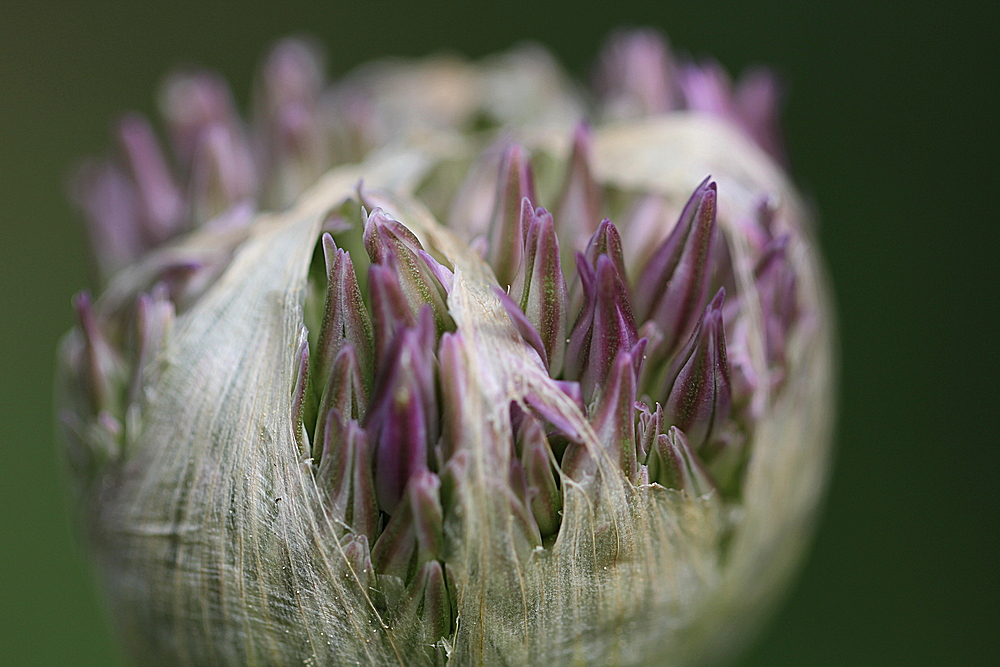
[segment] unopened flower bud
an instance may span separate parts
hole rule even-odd
[[[530,163],[521,146],[513,145],[505,153],[501,165],[494,210],[489,233],[489,262],[493,267],[500,286],[511,285],[518,269],[521,265],[527,228],[534,213],[534,203],[537,199],[534,189]]]
[[[664,414],[668,422],[682,429],[690,435],[689,440],[697,451],[710,441],[714,430],[718,431],[729,416],[731,401],[730,377],[722,318],[722,306],[725,295],[724,289],[720,288],[719,292],[705,310],[687,346],[677,357],[675,362],[676,374],[671,374],[669,391],[665,394]]]

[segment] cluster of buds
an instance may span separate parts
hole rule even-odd
[[[598,67],[598,125],[583,124],[584,107],[548,56],[534,47],[476,65],[447,60],[368,67],[327,88],[316,48],[296,40],[277,45],[263,65],[251,123],[242,122],[221,79],[206,72],[187,72],[168,78],[161,100],[175,166],[160,150],[149,122],[130,115],[117,126],[122,157],[83,165],[72,192],[88,217],[99,268],[109,283],[99,300],[78,296],[79,325],[62,344],[60,414],[81,512],[119,635],[141,664],[645,664],[660,658],[677,665],[718,657],[756,625],[801,547],[822,482],[829,425],[832,344],[822,276],[797,197],[767,152],[777,156],[776,89],[769,75],[755,73],[733,90],[717,65],[676,66],[663,38],[647,31],[614,35]]]

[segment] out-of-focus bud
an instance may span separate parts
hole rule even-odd
[[[119,167],[107,161],[90,160],[79,166],[70,186],[70,196],[86,216],[91,245],[101,274],[105,279],[133,262],[145,252],[147,246],[142,227],[138,224],[137,197],[134,186],[127,178]]]
[[[489,261],[501,286],[508,286],[513,284],[516,273],[521,265],[527,228],[534,213],[534,202],[537,198],[534,192],[533,180],[529,159],[520,145],[513,145],[506,151],[501,166],[494,209],[489,234]]]
[[[148,237],[154,243],[162,242],[177,233],[184,213],[183,203],[158,142],[149,123],[140,116],[132,114],[123,118],[118,125],[118,138],[135,184],[140,206],[140,219]]]
[[[323,173],[331,163],[320,108],[320,96],[324,83],[322,56],[314,44],[299,40],[285,40],[274,47],[264,63],[259,84],[257,107],[256,136],[260,163],[264,165],[266,200],[274,206],[281,207],[287,206]]]
[[[619,30],[611,35],[600,55],[595,87],[602,100],[604,114],[611,119],[626,119],[668,112],[676,108],[673,58],[665,37],[656,31],[648,30]]]
[[[572,150],[565,183],[556,210],[556,218],[560,234],[569,241],[565,252],[570,253],[582,249],[596,229],[601,219],[602,193],[598,184],[592,176],[590,164],[592,148],[590,129],[582,123],[574,132]]]
[[[687,64],[680,69],[679,82],[684,94],[687,108],[727,120],[743,131],[763,149],[777,160],[784,160],[784,152],[779,129],[779,119],[781,92],[776,75],[768,68],[757,68],[744,73],[734,90],[730,78],[718,62],[712,59],[696,64]]]

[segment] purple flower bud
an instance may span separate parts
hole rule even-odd
[[[399,331],[416,324],[415,315],[411,310],[400,286],[393,268],[373,263],[369,266],[368,287],[370,293],[372,320],[374,335],[375,356],[379,364],[387,357],[389,347]]]
[[[501,166],[494,209],[489,229],[489,246],[487,258],[501,287],[511,285],[521,263],[527,225],[534,213],[533,202],[537,201],[529,159],[520,145],[514,144],[506,150]]]
[[[669,355],[685,338],[704,307],[710,275],[709,263],[714,245],[716,214],[716,184],[707,178],[697,188],[685,207],[674,229],[653,256],[640,275],[636,285],[636,308],[640,321],[653,320],[664,334],[661,350],[663,355]]]
[[[777,214],[778,202],[776,197],[771,193],[765,192],[757,197],[756,206],[749,212],[735,221],[739,225],[740,231],[745,234],[755,256],[762,256],[773,239],[775,230],[775,219]]]
[[[403,619],[406,624],[421,629],[422,636],[414,641],[411,645],[412,650],[416,652],[437,648],[433,646],[440,638],[450,636],[455,620],[456,612],[445,574],[446,570],[438,560],[430,560],[422,566],[408,589],[404,604],[398,614],[398,619]]]
[[[138,221],[138,198],[134,186],[117,166],[109,161],[90,160],[82,164],[75,173],[69,186],[71,199],[85,214],[90,242],[102,276],[106,279],[141,256],[148,246]]]
[[[295,433],[295,439],[298,445],[300,455],[304,457],[308,456],[310,451],[309,440],[305,425],[305,419],[308,383],[309,379],[309,353],[308,334],[304,326],[300,329],[299,342],[295,355],[295,382],[292,392],[291,423]]]
[[[709,59],[699,64],[687,63],[680,68],[679,83],[684,95],[686,105],[688,109],[732,120],[731,81],[727,73],[717,61]]]
[[[631,351],[622,351],[617,354],[609,376],[595,393],[594,407],[590,421],[598,440],[608,455],[629,479],[634,479],[637,471],[635,421],[635,398],[639,364],[645,349],[644,339]],[[567,449],[562,462],[563,472],[577,481],[596,473],[596,466],[583,444],[571,443]]]
[[[143,387],[147,386],[160,375],[155,367],[156,357],[160,353],[167,333],[173,324],[175,313],[174,304],[169,300],[166,286],[160,283],[150,293],[140,295],[136,303],[135,335],[136,339],[133,372],[129,387],[128,402],[131,406],[145,399],[142,395]]]
[[[786,234],[774,239],[767,247],[755,270],[757,288],[761,303],[761,309],[764,316],[764,326],[767,361],[770,366],[780,365],[784,360],[787,335],[797,316],[796,293],[796,274],[788,259],[787,250],[789,238]]]
[[[596,267],[599,256],[603,254],[610,258],[623,283],[627,285],[627,278],[623,256],[621,239],[617,229],[606,217],[587,242],[583,255],[590,267]],[[570,296],[570,311],[579,313],[582,309],[584,298],[584,291],[582,279],[578,274],[578,279],[574,281]]]
[[[428,470],[422,470],[411,478],[400,498],[398,506],[385,528],[374,544],[371,558],[375,570],[378,574],[394,576],[408,582],[413,580],[426,562],[440,558],[443,544],[442,524],[443,516],[439,495],[441,480]]]
[[[688,64],[681,68],[679,82],[684,94],[687,108],[728,120],[777,160],[784,162],[784,154],[779,129],[780,86],[775,73],[765,68],[753,69],[743,75],[734,91],[731,79],[719,63],[712,59],[696,64]]]
[[[647,194],[639,197],[629,208],[622,219],[620,228],[623,257],[627,266],[634,267],[641,267],[646,265],[651,257],[670,231],[669,221],[671,207],[662,195]]]
[[[638,424],[636,436],[636,446],[638,460],[645,463],[655,444],[657,436],[664,432],[662,408],[659,403],[655,403],[655,409],[651,409],[644,403],[640,402],[635,405],[638,413]]]
[[[324,234],[321,241],[325,260],[327,281],[324,315],[318,342],[316,370],[319,378],[329,377],[333,364],[342,347],[348,344],[352,346],[362,378],[371,378],[374,369],[373,328],[358,284],[350,254],[337,248],[330,234]],[[365,389],[370,389],[370,381]]]
[[[184,204],[158,142],[148,121],[137,114],[131,114],[124,117],[118,124],[118,138],[136,188],[138,196],[140,219],[148,239],[154,243],[162,242],[178,232],[184,215]]]
[[[565,352],[568,303],[566,282],[561,267],[559,244],[551,214],[540,207],[532,217],[528,227],[523,260],[511,291],[511,296],[538,333],[541,339],[550,373],[555,376],[561,372]]]
[[[216,73],[207,71],[179,72],[168,77],[161,90],[159,105],[170,135],[172,148],[183,173],[190,174],[193,168],[198,147],[203,142],[203,134],[210,128],[220,125],[236,129],[242,125],[233,104],[229,88],[225,80]]]
[[[535,326],[507,293],[498,286],[494,286],[494,292],[501,303],[518,333],[531,348],[536,351],[544,366],[549,367],[548,354],[541,336]]]
[[[469,472],[471,453],[469,449],[458,449],[440,470],[440,497],[444,516],[446,521],[461,511],[462,495]]]
[[[509,522],[510,530],[514,540],[515,549],[520,553],[520,560],[526,560],[531,550],[541,545],[542,539],[539,527],[530,504],[528,483],[523,466],[517,458],[512,457],[509,462],[508,477],[508,484],[500,489],[499,502],[503,507],[502,512]]]
[[[439,375],[441,399],[441,436],[436,458],[438,470],[442,469],[451,459],[465,440],[472,425],[467,423],[467,413],[465,406],[470,386],[469,373],[473,372],[464,349],[464,342],[460,333],[444,333],[439,344]]]
[[[274,48],[264,64],[259,95],[257,127],[261,161],[268,178],[268,201],[278,206],[287,206],[328,167],[330,159],[319,102],[324,81],[322,60],[318,48],[300,40],[285,40]]]
[[[666,434],[659,434],[649,458],[649,478],[667,488],[679,490],[693,497],[700,497],[710,493],[716,488],[710,475],[706,472],[699,459],[690,446],[683,432],[673,425]]]
[[[89,293],[81,292],[73,298],[83,342],[82,359],[78,366],[81,370],[82,395],[89,396],[91,409],[94,415],[108,410],[116,413],[121,400],[118,394],[121,363],[102,331],[94,312]]]
[[[428,467],[429,445],[437,441],[439,427],[434,379],[435,373],[433,323],[428,309],[423,309],[415,328],[402,330],[391,345],[385,361],[381,362],[370,409],[366,415],[365,426],[375,452],[375,480],[380,508],[392,515],[409,478]]]
[[[220,122],[205,128],[198,144],[191,173],[191,214],[195,225],[211,220],[238,204],[250,202],[256,197],[258,184],[256,171],[250,147],[245,137],[234,128]]]
[[[788,164],[780,131],[780,109],[783,96],[781,82],[773,70],[765,67],[758,67],[743,72],[737,84],[734,97],[734,106],[741,126],[758,145],[781,163]]]
[[[582,414],[586,412],[586,407],[583,400],[582,390],[578,382],[556,380],[555,384],[560,390],[564,394],[572,400]]]
[[[326,376],[326,385],[315,388],[320,392],[312,455],[316,461],[321,461],[326,440],[330,437],[327,433],[327,422],[332,410],[342,420],[352,419],[363,421],[368,401],[364,375],[361,370],[354,347],[351,343],[345,343],[338,353],[332,368]],[[321,373],[316,376],[321,383],[324,377]]]
[[[370,556],[370,541],[365,534],[351,534],[343,548],[345,571],[345,578],[353,579],[356,583],[359,590],[366,596],[374,580],[375,575]]]
[[[524,397],[525,403],[536,413],[538,417],[552,425],[560,434],[570,441],[579,442],[582,437],[573,422],[546,396],[530,390]]]
[[[590,402],[596,387],[603,385],[619,352],[632,352],[638,341],[638,334],[626,288],[611,258],[603,253],[598,258],[595,272],[581,254],[577,258],[578,270],[584,293],[584,306],[570,335],[566,356],[566,374],[569,379],[579,379],[585,401]]]
[[[447,270],[442,267],[424,250],[416,236],[402,224],[391,218],[380,208],[376,208],[366,217],[364,229],[364,239],[365,247],[373,263],[389,268],[394,276],[411,311],[415,314],[426,304],[430,304],[438,333],[455,328],[448,311],[447,304],[447,287],[442,278],[447,281]]]
[[[627,284],[628,277],[626,271],[623,255],[621,238],[615,225],[611,223],[609,219],[605,218],[594,232],[587,243],[584,255],[590,265],[596,267],[599,256],[606,255],[611,261],[623,283]]]
[[[557,532],[559,525],[562,506],[562,496],[556,480],[556,471],[552,464],[553,460],[544,431],[540,422],[530,415],[525,415],[517,431],[517,445],[527,487],[527,500],[540,534],[544,538]]]
[[[635,423],[634,409],[636,396],[637,360],[628,352],[623,351],[618,354],[607,382],[603,387],[591,420],[593,428],[605,450],[618,464],[627,477],[632,478],[636,470]],[[643,348],[639,345],[638,358],[642,356]]]
[[[601,189],[592,175],[590,166],[591,134],[586,124],[580,123],[574,132],[572,150],[563,190],[556,208],[556,219],[560,235],[569,241],[567,251],[571,252],[582,248],[588,239],[594,232],[601,218],[602,194]]]
[[[471,242],[475,239],[485,242],[497,203],[497,194],[501,171],[510,143],[501,140],[495,142],[480,154],[472,164],[451,202],[448,212],[448,227],[465,240]]]
[[[606,116],[618,119],[632,118],[668,112],[677,107],[674,85],[674,66],[669,46],[665,37],[654,29],[638,30],[620,30],[613,33],[604,46],[600,55],[596,86]]]
[[[726,350],[722,310],[725,293],[721,288],[706,309],[684,350],[674,361],[674,367],[678,369],[676,374],[671,373],[669,379],[671,384],[664,403],[664,414],[666,422],[685,430],[694,449],[700,450],[713,439],[713,431],[717,431],[728,418],[731,405],[731,382]]]
[[[349,532],[365,537],[369,542],[375,539],[379,525],[379,515],[372,472],[372,462],[366,434],[356,420],[344,417],[335,408],[326,422],[322,458],[317,474],[317,484],[326,491],[331,515],[336,523]]]

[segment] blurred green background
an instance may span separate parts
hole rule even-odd
[[[667,31],[675,47],[695,55],[713,54],[733,72],[753,63],[772,63],[791,84],[784,125],[794,176],[821,213],[820,235],[837,293],[843,360],[837,458],[815,543],[783,605],[741,665],[940,665],[997,664],[998,609],[997,503],[1000,439],[995,428],[997,352],[995,346],[997,216],[988,199],[996,193],[997,121],[986,99],[995,86],[994,18],[973,5],[913,4],[876,8],[873,3],[579,2],[224,3],[187,1],[138,7],[101,3],[50,5],[5,2],[0,12],[0,561],[0,665],[118,665],[94,587],[68,521],[62,474],[53,439],[51,392],[56,341],[72,325],[71,294],[89,284],[83,229],[63,196],[68,166],[81,156],[106,150],[110,120],[125,109],[153,112],[156,84],[178,62],[195,62],[226,74],[244,105],[258,56],[276,37],[302,32],[318,36],[327,45],[331,77],[373,57],[451,51],[478,57],[528,37],[547,43],[567,67],[582,77],[608,29],[621,24],[650,25]]]

